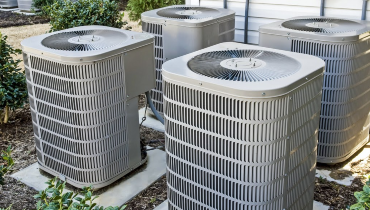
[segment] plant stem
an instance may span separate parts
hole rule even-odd
[[[5,113],[4,118],[4,123],[6,124],[8,122],[9,116],[9,107],[7,104],[4,109]]]

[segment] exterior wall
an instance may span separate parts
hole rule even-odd
[[[316,16],[320,15],[320,8],[321,0],[250,0],[249,11],[248,42],[252,44],[258,44],[259,37],[258,32],[259,26],[265,24],[284,19],[299,16],[315,15]],[[353,19],[361,19],[363,0],[325,0],[325,16],[330,17],[337,17]],[[244,42],[244,30],[245,0],[228,0],[227,4],[229,9],[236,11],[236,22],[235,41],[240,42]],[[197,5],[213,7],[223,7],[223,0],[186,0],[186,5]],[[367,11],[367,20],[370,20],[370,4]]]

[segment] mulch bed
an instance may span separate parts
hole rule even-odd
[[[50,20],[47,18],[39,16],[29,16],[21,14],[14,13],[9,11],[0,11],[0,28],[3,28],[15,26],[29,25],[40,24],[48,23]]]
[[[11,173],[14,173],[36,162],[36,157],[33,136],[33,132],[31,120],[30,110],[28,106],[23,109],[17,110],[12,116],[8,125],[0,124],[0,150],[5,150],[9,144],[14,149],[13,156],[15,161],[15,165]],[[352,193],[362,190],[364,180],[356,177],[351,186],[343,186],[334,182],[330,182],[324,179],[317,178],[316,181],[314,199],[332,207],[329,208],[335,210],[345,209],[356,201]],[[6,175],[5,180],[5,185],[0,186],[0,208],[5,208],[12,204],[13,210],[34,209],[36,202],[32,196],[38,193],[37,191]],[[127,203],[127,210],[150,210],[156,207],[167,198],[166,187],[166,176],[160,177],[160,179]],[[140,129],[141,133],[141,141],[152,147],[163,147],[164,133],[142,126]],[[350,173],[370,174],[370,162],[359,161],[352,164]],[[140,108],[145,106],[145,97],[141,94],[139,104]],[[338,165],[331,166],[319,165],[320,168],[328,168],[336,169]],[[94,194],[100,194],[114,185],[99,190]],[[79,190],[68,185],[68,188],[74,191]],[[336,176],[346,176],[349,174],[340,174]]]

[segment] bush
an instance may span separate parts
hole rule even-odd
[[[39,15],[48,16],[49,16],[48,11],[48,7],[50,7],[53,3],[54,5],[55,0],[33,0],[33,5],[32,3],[33,8],[41,9],[40,10]]]
[[[13,49],[10,45],[7,44],[7,36],[3,36],[0,32],[0,118],[1,122],[7,123],[10,115],[10,110],[13,110],[22,107],[27,100],[28,95],[27,92],[27,87],[25,75],[18,66],[21,61],[12,59],[11,55],[21,54],[21,50],[17,49]]]
[[[1,158],[6,162],[2,165],[0,165],[0,185],[3,185],[4,183],[4,177],[7,172],[13,167],[14,163],[13,158],[12,160],[11,153],[12,151],[10,146],[6,149],[8,150],[2,151]],[[9,208],[11,208],[10,206]]]
[[[141,15],[142,13],[147,11],[164,7],[174,5],[180,5],[185,3],[185,0],[129,0],[126,10],[130,11],[129,12],[129,16],[130,20],[135,21],[137,21],[141,19]]]
[[[50,17],[51,32],[70,28],[79,26],[94,25],[100,25],[113,27],[120,28],[127,23],[122,22],[123,13],[121,14],[118,9],[118,5],[115,1],[105,0],[79,0],[75,2],[71,2],[70,0],[61,0],[57,1],[46,10]]]
[[[40,200],[37,203],[37,210],[62,210],[66,209],[77,210],[122,210],[126,208],[126,205],[121,208],[117,207],[109,207],[105,208],[103,207],[97,206],[97,204],[93,202],[98,196],[92,196],[92,191],[91,187],[84,187],[82,193],[84,197],[78,197],[78,193],[71,192],[63,193],[66,183],[61,181],[56,178],[54,178],[45,183],[49,185],[45,190],[41,191],[33,197]]]
[[[363,191],[359,192],[355,192],[354,195],[356,197],[357,201],[357,203],[351,206],[350,209],[351,210],[369,210],[370,208],[370,175],[367,176],[368,181],[366,183],[363,188]]]

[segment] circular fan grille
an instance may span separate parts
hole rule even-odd
[[[353,21],[340,19],[320,18],[309,18],[307,19],[300,19],[290,20],[283,23],[282,22],[282,26],[289,29],[309,32],[326,33],[341,33],[355,31],[362,29],[363,27],[361,24]]]
[[[178,19],[200,19],[211,18],[219,14],[219,11],[215,9],[202,7],[173,7],[164,9],[158,11],[157,14],[158,15],[162,17]]]
[[[267,51],[255,50],[228,50],[226,51],[217,51],[204,53],[197,56],[190,60],[188,63],[189,68],[194,72],[208,77],[226,80],[251,82],[266,81],[286,77],[295,73],[300,69],[300,63],[294,59],[284,55],[277,53]],[[244,59],[244,64],[245,68],[240,68],[240,66],[228,66],[223,64],[226,62],[233,63],[230,59],[236,62]],[[252,62],[252,65],[248,65],[248,61]]]
[[[57,50],[74,51],[88,51],[99,50],[109,48],[121,44],[127,40],[127,36],[121,32],[109,30],[82,30],[84,31],[79,31],[63,32],[52,35],[46,38],[42,41],[42,45],[49,48]]]

